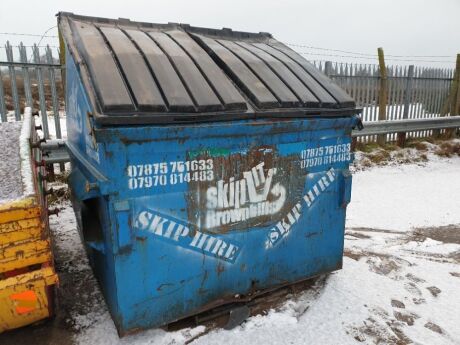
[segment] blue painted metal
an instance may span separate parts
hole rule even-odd
[[[93,268],[100,283],[116,326],[121,334],[138,329],[159,326],[224,302],[235,301],[235,295],[245,296],[261,290],[297,281],[341,268],[342,261],[346,205],[350,202],[351,178],[348,168],[352,158],[350,150],[352,128],[358,121],[356,117],[317,118],[273,120],[253,120],[183,125],[99,127],[90,115],[93,111],[72,56],[68,54],[66,59],[68,144],[72,163],[71,184],[76,210],[82,224],[81,229]],[[85,206],[92,218],[91,229],[85,229],[85,214],[78,211]]]

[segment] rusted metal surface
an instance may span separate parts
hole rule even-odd
[[[186,327],[195,327],[199,325],[205,325],[208,333],[214,329],[224,327],[228,321],[230,311],[243,305],[249,307],[250,316],[265,314],[270,310],[279,307],[289,299],[295,298],[309,288],[314,293],[325,283],[326,277],[319,276],[296,282],[292,282],[269,289],[256,291],[250,295],[246,296],[241,295],[236,297],[230,295],[228,299],[222,299],[219,303],[215,303],[205,306],[195,314],[181,319],[171,323],[166,326],[169,332]],[[299,311],[300,315],[307,310]]]

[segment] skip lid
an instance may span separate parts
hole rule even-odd
[[[225,120],[275,116],[344,115],[356,113],[354,101],[341,89],[300,55],[266,33],[247,33],[223,29],[219,30],[194,27],[183,24],[156,24],[133,22],[126,19],[116,20],[82,16],[61,12],[58,16],[59,26],[68,50],[78,65],[83,82],[95,112],[95,120],[106,125]]]

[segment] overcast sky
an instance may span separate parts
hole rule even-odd
[[[123,17],[133,20],[159,23],[170,22],[180,22],[200,26],[217,28],[228,27],[235,30],[256,32],[263,31],[272,33],[274,37],[283,42],[315,47],[371,54],[375,54],[377,47],[382,46],[387,56],[387,63],[407,64],[411,62],[390,60],[390,55],[450,56],[448,57],[392,57],[396,59],[450,61],[446,63],[429,62],[420,62],[415,64],[448,67],[453,67],[456,53],[460,53],[460,0],[286,0],[282,1],[218,0],[158,1],[152,0],[104,1],[92,0],[65,1],[50,0],[32,1],[4,0],[1,5],[0,18],[0,32],[9,32],[42,34],[49,28],[56,25],[55,14],[60,11],[67,11],[79,14],[114,18]],[[339,56],[315,55],[305,55],[312,60],[355,61],[370,63],[376,62],[373,58],[357,60],[353,57],[344,58]],[[0,39],[1,46],[8,40],[15,44],[22,40],[27,44],[35,43],[40,38],[5,35],[1,34]],[[297,47],[297,51],[313,54],[351,55],[339,52]],[[53,38],[45,38],[42,43],[57,45],[57,40]],[[56,35],[58,30],[52,29],[49,34]]]

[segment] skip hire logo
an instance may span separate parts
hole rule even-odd
[[[145,209],[135,214],[133,224],[136,229],[150,233],[163,240],[170,241],[184,248],[188,249],[210,256],[222,259],[231,263],[235,261],[240,252],[240,245],[226,238],[225,240],[216,236],[201,232],[197,230],[193,231],[185,224],[178,220],[168,216],[165,216],[153,210]]]
[[[331,168],[312,186],[303,197],[302,201],[293,206],[291,210],[279,221],[271,228],[268,234],[268,239],[266,245],[267,248],[272,248],[279,243],[281,239],[287,236],[300,218],[302,212],[307,211],[317,201],[321,194],[327,190],[337,178],[335,169]]]
[[[206,207],[205,228],[208,229],[216,228],[221,226],[246,221],[251,219],[278,213],[282,208],[286,200],[286,188],[278,182],[273,183],[273,179],[277,172],[277,168],[270,168],[265,173],[264,168],[265,163],[261,162],[254,167],[242,173],[242,178],[237,180],[232,176],[226,181],[222,179],[217,182],[216,186],[210,186],[206,192]]]
[[[280,219],[282,215],[288,212],[295,203],[302,198],[306,175],[305,170],[301,168],[298,159],[298,155],[294,153],[282,155],[273,147],[265,146],[254,148],[247,152],[235,152],[229,155],[220,157],[214,157],[214,180],[201,182],[191,181],[188,186],[189,190],[186,196],[188,221],[196,226],[202,231],[207,233],[222,234],[231,231],[239,231],[269,226]]]

